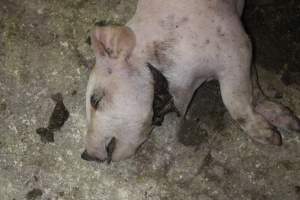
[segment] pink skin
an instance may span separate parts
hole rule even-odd
[[[239,123],[243,131],[249,135],[254,141],[265,144],[281,145],[282,139],[275,126],[298,129],[297,124],[291,126],[297,118],[279,106],[266,106],[262,104],[254,108],[250,72],[252,57],[252,46],[240,20],[244,4],[244,0],[163,0],[139,0],[136,13],[126,26],[110,26],[95,29],[92,34],[92,45],[96,58],[96,66],[92,69],[87,89],[86,102],[88,129],[86,148],[88,154],[100,160],[107,159],[106,146],[112,138],[116,138],[115,151],[112,155],[112,160],[117,161],[130,157],[135,151],[146,139],[152,128],[151,121],[153,115],[152,104],[154,96],[153,85],[153,79],[146,63],[151,63],[168,78],[170,92],[174,99],[175,104],[180,113],[184,113],[195,91],[203,82],[214,79],[219,81],[224,104],[233,118]],[[90,102],[91,96],[95,93],[102,97],[99,109],[94,109]],[[280,108],[275,117],[271,114],[276,107]]]
[[[255,111],[262,115],[269,123],[276,127],[281,128],[286,130],[300,132],[300,121],[298,117],[288,108],[278,103],[272,102],[274,101],[265,100],[257,103],[257,106],[255,107]]]

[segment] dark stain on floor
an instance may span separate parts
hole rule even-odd
[[[69,112],[65,106],[63,102],[63,98],[61,93],[58,93],[51,96],[52,100],[57,103],[56,104],[52,113],[49,120],[48,127],[46,128],[39,128],[36,130],[37,134],[39,134],[43,143],[54,142],[54,131],[58,131],[64,124],[67,120],[69,116]]]
[[[7,104],[4,102],[0,104],[0,112],[5,111],[7,107]]]
[[[26,194],[26,200],[33,200],[37,199],[37,198],[42,196],[43,193],[41,189],[35,188],[33,189]]]
[[[224,114],[226,110],[225,106],[223,105],[220,93],[219,85],[217,81],[212,81],[205,84],[198,89],[195,93],[193,98],[191,102],[183,123],[179,132],[178,133],[178,138],[181,143],[188,146],[197,146],[204,142],[207,142],[209,130],[219,131],[223,129],[225,125],[224,119]],[[201,125],[205,124],[205,128]]]
[[[41,141],[44,143],[50,143],[54,142],[54,135],[53,131],[52,131],[47,128],[38,128],[36,131],[37,134],[40,135]]]
[[[56,102],[55,108],[54,109],[51,115],[48,126],[49,129],[54,131],[58,130],[63,126],[65,122],[68,118],[69,117],[69,113],[65,106],[63,102],[63,98],[61,93],[58,93],[51,96],[52,100]]]

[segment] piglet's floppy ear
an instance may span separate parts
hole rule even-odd
[[[96,58],[103,57],[108,57],[114,59],[127,59],[131,54],[135,46],[136,42],[135,34],[134,33],[129,27],[123,26],[112,25],[110,26],[100,26],[102,27],[97,26],[91,34],[91,44],[96,56]]]

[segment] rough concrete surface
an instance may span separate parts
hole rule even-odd
[[[85,130],[85,91],[88,74],[86,67],[93,62],[93,55],[86,41],[89,31],[95,22],[103,19],[123,23],[131,17],[135,10],[136,0],[0,0],[0,200],[42,199],[65,200],[216,200],[300,200],[300,134],[283,132],[284,142],[283,147],[264,146],[255,143],[248,138],[231,118],[222,103],[216,82],[205,85],[196,93],[185,123],[179,135],[174,134],[179,122],[174,115],[169,115],[161,128],[156,128],[150,138],[132,159],[109,165],[83,161],[80,156],[83,150]],[[267,95],[278,97],[275,100],[288,106],[300,116],[300,95],[299,84],[282,84],[280,72],[259,68],[260,82]],[[41,127],[47,127],[50,115],[55,105],[50,96],[58,92],[62,93],[64,103],[70,114],[69,118],[59,130],[54,133],[54,143],[43,143],[35,130]],[[262,8],[253,6],[254,10]],[[294,44],[299,48],[299,42]],[[266,6],[264,3],[257,6]],[[263,1],[269,3],[274,1]]]

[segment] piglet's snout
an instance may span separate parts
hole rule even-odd
[[[107,144],[105,148],[106,150],[107,155],[106,155],[107,157],[103,159],[96,158],[98,157],[96,156],[90,155],[87,150],[83,150],[85,151],[81,154],[81,158],[84,160],[89,161],[93,161],[103,163],[101,162],[107,161],[107,164],[110,164],[112,160],[112,156],[115,149],[116,143],[116,138],[114,137],[112,137],[108,144]]]

